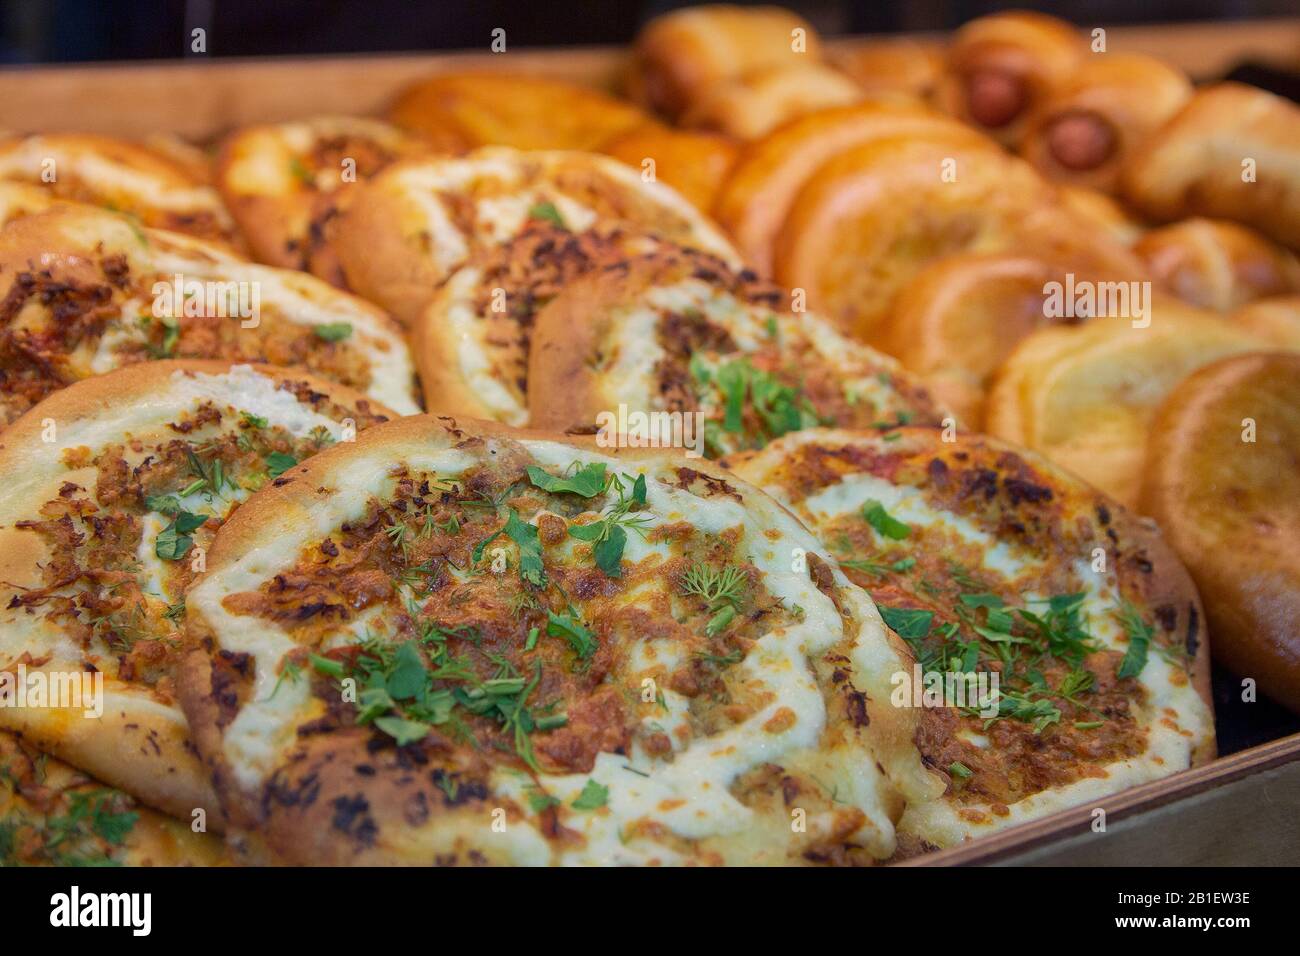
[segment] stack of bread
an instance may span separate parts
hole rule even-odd
[[[1300,710],[1300,261],[1300,109],[1261,90],[1228,84],[1195,89],[1180,71],[1035,13],[973,20],[944,46],[906,43],[830,52],[810,25],[784,9],[711,6],[668,14],[647,25],[632,47],[626,97],[515,73],[440,73],[400,93],[386,118],[325,116],[233,130],[207,154],[174,143],[34,133],[0,141],[0,541],[0,676],[101,675],[102,713],[83,722],[69,705],[0,709],[0,863],[866,863],[910,858],[1206,762],[1215,752],[1208,656]],[[911,673],[995,676],[991,697],[934,707],[895,699]]]

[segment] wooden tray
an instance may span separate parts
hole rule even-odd
[[[518,50],[499,55],[483,52],[402,55],[221,60],[194,57],[181,62],[0,68],[0,126],[19,131],[88,131],[136,137],[169,131],[202,143],[235,126],[326,113],[376,114],[382,112],[395,93],[410,81],[435,72],[468,69],[535,73],[615,90],[627,65],[627,48],[591,47],[548,50]],[[1292,66],[1300,62],[1300,18],[1157,27],[1120,27],[1107,30],[1107,51],[1145,52],[1170,61],[1200,80],[1220,76],[1238,62],[1253,60]],[[938,45],[942,39],[934,34],[905,37],[849,37],[827,41],[833,51],[909,40]]]

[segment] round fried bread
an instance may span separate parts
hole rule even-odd
[[[364,185],[337,223],[336,247],[351,288],[387,308],[407,325],[413,323],[441,284],[476,249],[505,242],[535,219],[547,220],[579,232],[598,224],[641,227],[673,240],[734,259],[736,255],[720,232],[676,192],[659,182],[645,182],[638,172],[609,157],[577,152],[526,152],[490,147],[461,158],[410,160],[396,163]]]
[[[122,366],[157,358],[220,359],[297,366],[365,393],[402,414],[418,411],[413,363],[400,329],[379,308],[302,273],[256,265],[234,256],[220,246],[175,233],[142,229],[124,217],[79,204],[63,204],[11,223],[0,234],[0,425],[62,386]]]
[[[1038,456],[982,436],[946,437],[937,429],[904,428],[884,434],[823,430],[793,434],[731,464],[738,475],[772,493],[813,531],[852,578],[871,593],[888,625],[910,643],[918,669],[895,680],[894,706],[921,710],[916,742],[924,762],[946,785],[941,798],[908,806],[899,826],[902,855],[956,843],[1078,804],[1099,804],[1122,789],[1210,760],[1215,752],[1205,622],[1195,587],[1155,526]],[[935,679],[942,688],[949,673],[975,675],[975,685],[954,685],[939,698],[923,697]]]
[[[1264,342],[1221,318],[1170,300],[1155,300],[1147,320],[1111,317],[1072,326],[1056,325],[1033,332],[1019,344],[998,369],[986,401],[985,428],[992,435],[1034,449],[1131,507],[1136,507],[1143,471],[1147,467],[1146,444],[1151,417],[1170,390],[1187,374],[1226,355],[1258,349]]]
[[[982,141],[978,134],[932,110],[909,104],[873,102],[823,111],[790,122],[762,138],[746,144],[715,202],[713,211],[720,224],[729,232],[746,263],[766,276],[771,274],[776,239],[800,189],[821,165],[851,147],[880,138],[903,135],[928,135],[935,132],[969,136],[974,142]]]
[[[853,336],[874,345],[881,323],[901,290],[927,264],[954,253],[1014,251],[1025,248],[1091,269],[1104,269],[1126,275],[1140,274],[1141,265],[1131,254],[1090,230],[1086,233],[1031,166],[968,134],[936,134],[878,139],[846,150],[824,164],[801,188],[780,231],[774,252],[774,276],[784,287],[806,289],[810,307],[820,310]]]
[[[1229,221],[1193,218],[1147,232],[1134,244],[1134,250],[1149,266],[1152,277],[1191,305],[1221,311],[1229,311],[1257,299],[1300,291],[1300,262],[1294,254],[1249,228]]]
[[[719,260],[691,251],[666,247],[658,252],[599,270],[571,282],[540,312],[534,324],[528,370],[528,403],[532,427],[589,434],[599,431],[607,442],[619,432],[647,440],[682,444],[710,457],[761,445],[786,432],[825,423],[854,427],[886,427],[900,422],[937,423],[942,417],[920,381],[904,372],[893,359],[839,335],[831,325],[810,312],[793,311],[787,293],[747,272],[735,273]]]
[[[149,804],[189,821],[192,810],[203,807],[216,827],[220,819],[207,777],[190,744],[172,673],[184,611],[183,590],[202,564],[217,527],[249,495],[325,445],[342,440],[394,413],[357,393],[293,370],[212,362],[147,362],[80,381],[50,396],[0,433],[0,472],[7,476],[0,511],[0,665],[15,683],[7,695],[27,686],[26,705],[0,707],[0,728],[18,731],[32,743]],[[59,680],[75,693],[52,698]]]
[[[1160,521],[1171,544],[1187,563],[1203,596],[1213,632],[1216,659],[1241,678],[1253,678],[1262,692],[1300,713],[1300,570],[1295,557],[1300,548],[1300,354],[1275,352],[1232,356],[1202,368],[1179,383],[1156,412],[1150,432],[1148,466],[1143,478],[1141,500],[1144,510]]]
[[[199,749],[210,764],[235,828],[258,830],[275,859],[299,863],[735,863],[864,862],[893,852],[892,816],[933,789],[912,747],[910,716],[883,705],[888,692],[881,679],[907,656],[886,634],[864,592],[849,584],[799,524],[767,496],[714,466],[661,451],[599,452],[590,442],[426,415],[388,423],[293,470],[229,521],[209,556],[207,573],[187,593],[187,630],[198,648],[186,661],[181,690]]]

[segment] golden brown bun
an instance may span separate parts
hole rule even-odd
[[[1065,184],[1058,186],[1057,195],[1061,204],[1083,222],[1100,231],[1113,242],[1123,246],[1132,246],[1145,231],[1145,226],[1112,196],[1089,188]]]
[[[959,29],[947,51],[945,70],[936,90],[937,104],[947,112],[979,128],[1009,147],[1021,137],[1026,118],[1052,91],[1074,73],[1089,52],[1083,37],[1067,22],[1038,13],[1018,11],[979,17]]]
[[[1198,91],[1184,108],[1138,148],[1123,172],[1124,196],[1144,213],[1162,222],[1197,215],[1228,219],[1249,225],[1293,249],[1300,249],[1300,125],[1300,106],[1252,86],[1225,82]]]
[[[655,178],[674,188],[697,208],[706,212],[710,210],[738,155],[739,147],[728,137],[712,132],[676,130],[657,123],[648,123],[620,134],[600,146],[600,151],[638,169],[645,177],[652,168]]]
[[[935,134],[925,137],[893,137],[855,146],[827,162],[801,187],[776,241],[773,274],[784,287],[806,290],[808,305],[838,322],[846,332],[868,343],[876,342],[880,324],[891,309],[898,293],[930,262],[963,251],[1010,251],[1028,248],[1088,270],[1097,269],[1128,276],[1140,274],[1141,266],[1127,250],[1084,228],[1056,201],[1052,190],[1029,164],[1005,154],[989,140],[972,140],[969,134]]]
[[[1184,73],[1157,59],[1135,54],[1110,53],[1090,55],[1069,78],[1052,90],[1026,117],[1024,130],[1017,151],[1051,179],[1110,192],[1117,190],[1120,173],[1127,156],[1184,105],[1192,93],[1192,85]]]
[[[269,265],[307,271],[341,288],[345,280],[331,241],[333,222],[358,184],[397,159],[430,151],[425,143],[379,121],[354,117],[319,116],[295,122],[245,127],[230,134],[222,144],[216,172],[217,186],[242,231],[254,258]]]
[[[1227,312],[1259,298],[1300,291],[1300,264],[1295,255],[1248,228],[1229,221],[1194,218],[1149,231],[1134,246],[1134,250],[1149,266],[1152,277],[1191,305]]]
[[[923,378],[941,406],[952,412],[963,429],[982,429],[986,394],[997,368],[1017,344],[1037,329],[1063,320],[1045,315],[1046,284],[1065,281],[1068,266],[1026,253],[1001,253],[965,253],[945,257],[922,269],[901,292],[889,316],[882,322],[878,335],[880,349],[898,358],[906,368]]]
[[[924,101],[930,98],[939,79],[943,66],[943,54],[937,45],[907,40],[877,42],[851,50],[839,50],[828,53],[828,60],[853,79],[867,95],[902,95]]]
[[[1160,299],[1149,305],[1149,326],[1141,327],[1142,317],[1099,317],[1082,325],[1045,327],[1024,338],[998,369],[986,404],[985,429],[992,435],[1037,450],[1132,508],[1136,506],[1146,460],[1145,449],[1150,422],[1161,401],[1185,375],[1222,357],[1261,348],[1262,341],[1211,313],[1202,312],[1171,299]]]
[[[557,149],[592,150],[619,133],[644,123],[648,118],[637,108],[598,91],[553,79],[519,74],[477,72],[440,74],[410,86],[401,93],[388,114],[391,122],[426,137],[438,151],[455,152],[490,145],[510,146],[521,149]]]
[[[824,109],[846,106],[861,100],[864,94],[853,80],[832,67],[815,63],[790,66],[762,67],[708,89],[684,112],[680,120],[682,126],[718,131],[742,140],[751,140],[765,135],[783,123]]]
[[[1238,309],[1229,318],[1230,322],[1259,337],[1277,348],[1300,350],[1300,295],[1292,295],[1257,300]]]
[[[674,119],[713,87],[763,68],[777,68],[819,63],[822,58],[821,43],[814,29],[797,14],[775,6],[747,7],[719,4],[679,10],[657,17],[645,26],[635,41],[629,91],[635,101]],[[795,52],[796,38],[801,38],[803,52]]]
[[[1300,537],[1300,356],[1293,353],[1256,353],[1228,358],[1199,370],[1174,387],[1156,414],[1150,436],[1149,462],[1142,489],[1142,507],[1160,522],[1169,540],[1191,570],[1205,603],[1214,639],[1214,657],[1240,678],[1252,678],[1264,693],[1300,713],[1300,567],[1296,560]]]
[[[157,152],[126,140],[87,134],[58,134],[0,139],[0,179],[29,183],[49,190],[55,198],[87,203],[134,216],[141,224],[240,247],[241,241],[234,223],[215,190],[190,175],[186,168]]]
[[[983,141],[975,132],[932,110],[912,104],[871,102],[837,109],[826,110],[794,121],[745,146],[718,196],[713,211],[718,221],[731,235],[746,263],[763,275],[772,275],[774,245],[801,187],[819,167],[843,151],[869,141],[894,136],[945,134]]]

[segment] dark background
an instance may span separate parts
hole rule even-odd
[[[506,28],[509,47],[627,42],[647,19],[670,8],[689,5],[665,0],[518,0],[514,2],[450,0],[0,0],[0,63],[32,63],[175,58],[188,54],[190,29],[205,28],[208,57],[487,48],[493,28]],[[1113,25],[1187,20],[1230,19],[1296,14],[1297,0],[1077,0],[1010,3],[987,0],[857,0],[788,0],[784,5],[799,11],[825,34],[949,30],[981,14],[1011,7],[1038,9],[1084,24]]]

